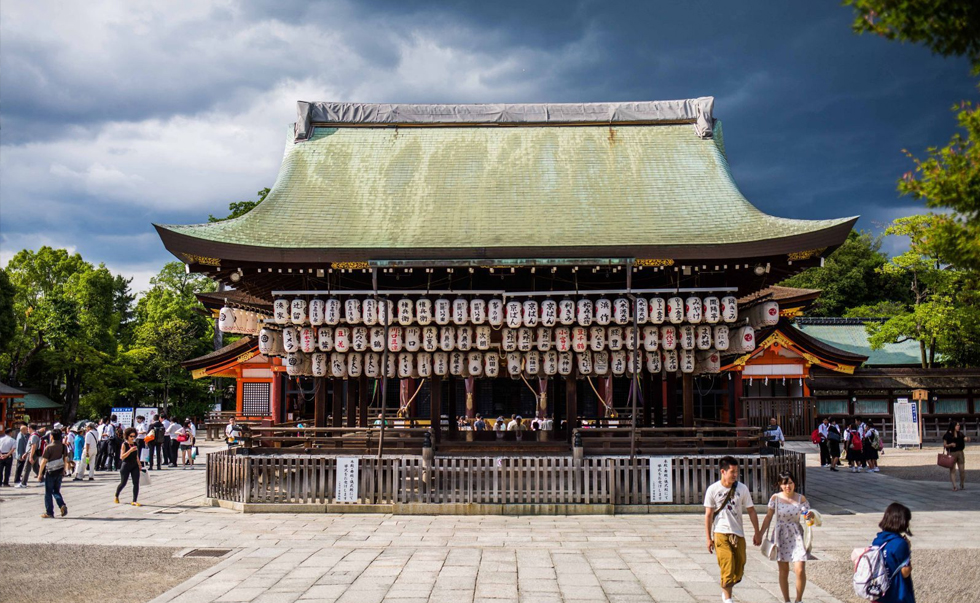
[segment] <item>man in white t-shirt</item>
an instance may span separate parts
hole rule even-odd
[[[77,465],[74,480],[80,480],[84,479],[86,467],[88,470],[88,480],[93,482],[100,440],[95,423],[90,422],[86,426],[86,432],[84,440],[84,449],[82,453],[82,459]]]
[[[176,438],[182,427],[178,420],[172,420],[167,427],[165,433],[168,439],[170,448],[169,451],[165,451],[165,454],[169,454],[168,458],[171,468],[176,468],[179,443]]]
[[[753,545],[759,546],[761,539],[758,518],[748,487],[738,481],[739,468],[737,458],[726,456],[720,460],[719,467],[722,478],[708,487],[704,498],[705,514],[705,533],[708,552],[715,552],[720,570],[721,582],[724,603],[731,603],[733,586],[742,580],[746,558],[746,541],[742,521],[742,513],[747,510],[754,529]]]

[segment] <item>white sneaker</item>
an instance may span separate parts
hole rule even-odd
[[[18,483],[14,485],[14,488],[24,488],[23,484],[22,483]]]
[[[876,467],[874,470],[875,473],[879,473],[880,472],[880,468]]]

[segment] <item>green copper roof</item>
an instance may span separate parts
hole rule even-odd
[[[864,366],[919,365],[921,361],[918,342],[910,341],[885,345],[881,350],[872,350],[864,324],[857,319],[798,319],[796,327],[807,334],[842,350],[868,356]]]
[[[22,399],[25,409],[32,409],[36,410],[41,409],[58,409],[62,408],[62,404],[56,402],[44,395],[39,393],[29,393]]]
[[[294,144],[291,127],[278,179],[264,202],[242,218],[211,224],[157,226],[173,253],[190,250],[182,236],[180,245],[168,242],[168,231],[201,242],[283,249],[455,249],[598,247],[686,248],[741,244],[814,234],[797,251],[841,243],[855,218],[815,221],[778,218],[760,212],[743,197],[732,178],[717,122],[714,138],[700,138],[692,124],[662,125],[475,127],[317,127],[310,140]],[[817,234],[833,228],[833,236]]]

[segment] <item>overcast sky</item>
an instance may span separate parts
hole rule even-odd
[[[966,61],[934,57],[927,50],[850,32],[851,10],[831,2],[478,2],[361,1],[310,3],[305,1],[69,2],[5,0],[0,4],[0,260],[4,265],[18,249],[52,245],[79,251],[85,259],[134,278],[137,291],[172,257],[165,251],[150,223],[199,223],[274,182],[297,99],[368,102],[559,102],[653,100],[716,96],[715,114],[724,124],[726,146],[737,183],[748,199],[765,212],[785,217],[818,219],[862,214],[859,228],[876,229],[893,218],[920,210],[912,200],[896,196],[895,180],[911,167],[901,148],[921,154],[926,146],[945,143],[956,127],[950,105],[977,96]]]

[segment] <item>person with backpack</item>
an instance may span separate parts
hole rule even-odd
[[[830,471],[838,471],[837,467],[840,462],[842,436],[840,428],[835,418],[831,418],[828,428],[827,439],[828,452],[831,460]]]
[[[778,449],[782,447],[785,442],[784,435],[774,416],[770,421],[770,422],[764,433],[766,444],[769,448]]]
[[[161,469],[164,446],[165,434],[165,427],[159,415],[154,415],[153,420],[149,426],[146,440],[148,440],[149,451],[147,467],[148,471],[152,470],[154,455],[156,456],[157,464],[157,470]]]
[[[708,552],[715,552],[720,571],[720,583],[724,603],[732,603],[732,588],[742,580],[746,561],[746,541],[742,521],[742,513],[747,511],[755,531],[753,542],[757,547],[761,542],[761,533],[759,529],[758,517],[751,498],[751,493],[748,487],[738,481],[739,467],[737,459],[731,456],[725,456],[719,461],[720,479],[708,487],[704,498],[705,516],[705,534]]]
[[[121,445],[119,453],[122,465],[120,472],[120,481],[115,492],[114,503],[119,504],[119,495],[125,487],[130,478],[132,478],[133,486],[133,498],[131,504],[133,506],[141,506],[138,501],[140,477],[140,472],[139,449],[136,443],[136,430],[132,427],[125,429],[124,436],[124,440]]]
[[[771,541],[777,546],[775,559],[779,569],[779,582],[784,601],[789,602],[789,574],[791,562],[796,576],[796,603],[801,603],[807,580],[805,566],[809,554],[804,539],[804,529],[800,522],[801,517],[811,521],[814,515],[805,496],[796,492],[796,477],[790,472],[781,472],[776,479],[781,491],[773,494],[769,501],[767,514],[761,528],[761,532],[768,535],[768,530],[774,517],[776,521]]]
[[[867,465],[866,472],[871,473],[880,472],[878,466],[879,454],[883,451],[882,439],[872,420],[868,419],[865,424],[862,443],[863,457]]]
[[[864,459],[863,452],[863,439],[857,424],[853,423],[845,432],[844,437],[845,448],[848,465],[853,473],[859,473]]]
[[[854,551],[855,569],[852,584],[855,592],[859,597],[879,603],[915,603],[914,589],[911,574],[911,545],[908,537],[913,535],[910,529],[911,512],[907,507],[894,501],[886,510],[879,526],[881,530],[867,549]]]
[[[43,480],[45,487],[44,501],[45,507],[45,513],[40,516],[44,518],[52,518],[54,514],[54,505],[56,501],[63,517],[67,515],[68,508],[61,494],[61,487],[67,462],[67,450],[62,441],[62,432],[54,429],[51,434],[51,444],[47,445],[41,455],[39,463],[38,480]]]

